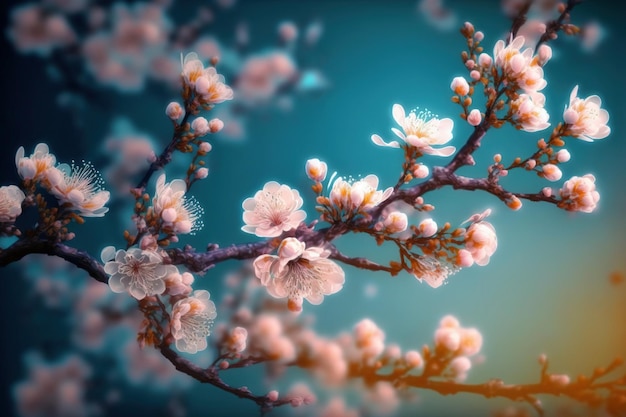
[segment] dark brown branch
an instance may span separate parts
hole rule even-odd
[[[32,254],[45,254],[51,256],[57,256],[85,271],[92,277],[98,281],[104,283],[108,283],[108,275],[104,272],[103,265],[96,259],[86,252],[66,245],[58,242],[30,239],[25,238],[17,241],[6,249],[0,251],[0,267],[9,265],[10,263],[18,261],[27,255]]]
[[[546,23],[546,29],[545,33],[541,36],[535,47],[535,50],[542,44],[554,38],[558,31],[562,29],[564,21],[569,18],[569,14],[574,8],[574,7],[583,2],[583,0],[568,0],[566,6],[564,10],[556,20],[551,21]]]
[[[365,269],[375,271],[384,271],[389,273],[393,272],[392,268],[388,266],[379,264],[371,261],[366,258],[359,257],[353,258],[345,255],[338,251],[336,247],[332,246],[332,248],[330,248],[331,254],[329,257],[336,260],[346,264],[354,266],[361,269]]]
[[[270,400],[267,396],[259,396],[253,395],[247,387],[236,388],[229,385],[220,378],[218,371],[214,366],[204,369],[196,365],[192,362],[180,356],[166,344],[162,344],[159,348],[161,354],[171,362],[175,366],[177,370],[186,374],[203,383],[207,383],[232,394],[240,398],[251,400],[259,406],[262,412],[267,412],[278,406],[289,404],[290,400],[286,398],[280,398],[274,401]]]
[[[510,38],[515,38],[519,30],[527,20],[526,16],[534,0],[527,0],[524,4],[520,6],[520,8],[516,16],[514,17],[509,34],[510,34]],[[509,39],[504,40],[508,43]]]

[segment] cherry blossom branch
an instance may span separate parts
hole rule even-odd
[[[574,7],[583,2],[583,0],[568,0],[566,5],[557,19],[547,23],[545,32],[540,38],[536,45],[536,49],[543,43],[555,38],[559,30],[563,30],[564,26],[563,22],[569,18],[570,13],[574,8]]]
[[[333,245],[330,250],[331,252],[329,258],[334,259],[341,262],[346,264],[351,265],[360,269],[365,269],[375,271],[384,271],[389,273],[393,273],[394,271],[391,267],[384,265],[379,264],[362,257],[349,257],[343,254]]]
[[[456,382],[452,380],[439,380],[433,379],[426,375],[404,375],[400,376],[396,373],[383,374],[371,373],[367,376],[371,383],[382,381],[390,382],[397,386],[404,386],[431,390],[443,395],[451,395],[461,393],[477,394],[488,398],[501,397],[516,401],[525,401],[532,405],[540,415],[544,415],[538,395],[563,396],[596,407],[605,402],[610,403],[614,397],[624,396],[626,386],[626,374],[608,381],[600,382],[599,379],[612,372],[622,364],[622,359],[616,359],[607,367],[603,369],[596,369],[591,377],[582,375],[572,382],[560,375],[551,375],[542,370],[541,381],[537,383],[523,384],[505,384],[501,379],[492,379],[484,383],[476,384],[467,384]],[[599,391],[608,391],[607,396],[600,396]]]
[[[182,121],[175,129],[170,142],[156,159],[156,160],[151,163],[144,175],[135,188],[139,190],[138,195],[142,193],[153,174],[157,171],[164,168],[164,167],[171,162],[173,154],[180,139],[181,132],[183,132],[182,127],[186,124],[188,119],[191,114],[189,105],[186,102],[186,111]]]
[[[236,388],[229,385],[220,378],[219,373],[219,368],[212,366],[206,369],[199,367],[192,362],[182,357],[172,349],[171,349],[167,343],[163,343],[158,348],[163,356],[171,362],[179,371],[184,373],[203,383],[207,383],[232,394],[240,398],[250,400],[254,402],[259,406],[262,413],[266,413],[276,407],[288,404],[292,401],[287,398],[270,399],[268,395],[262,396],[253,395],[247,387],[242,387]]]
[[[515,38],[519,30],[527,20],[526,16],[528,12],[534,1],[535,0],[526,0],[524,4],[521,5],[516,16],[514,18],[509,33],[511,39]]]
[[[6,266],[13,262],[15,262],[30,254],[43,254],[59,257],[83,270],[87,271],[91,277],[102,283],[107,283],[109,277],[104,271],[102,264],[88,253],[84,251],[74,248],[58,242],[28,238],[22,238],[14,243],[6,249],[0,251],[0,267]]]

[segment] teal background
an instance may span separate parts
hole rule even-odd
[[[551,184],[527,172],[513,173],[501,182],[512,190],[534,192],[545,186],[557,187],[570,176],[594,173],[601,200],[596,213],[567,213],[549,205],[526,202],[520,211],[513,212],[486,193],[440,190],[424,197],[437,208],[431,215],[440,225],[448,221],[454,225],[487,208],[494,210],[490,220],[498,232],[499,247],[488,266],[465,269],[451,277],[448,284],[435,290],[404,273],[396,277],[346,267],[346,285],[340,293],[328,297],[321,306],[305,305],[305,313],[316,315],[315,330],[330,336],[347,329],[363,317],[372,317],[386,332],[387,340],[417,348],[430,341],[440,317],[454,313],[463,325],[477,327],[483,332],[485,362],[472,369],[468,382],[481,382],[495,376],[513,384],[538,381],[537,354],[547,353],[554,373],[590,374],[594,367],[608,364],[613,357],[626,354],[626,283],[613,287],[608,280],[612,272],[626,273],[626,198],[625,85],[620,57],[624,55],[625,30],[618,7],[606,0],[581,4],[574,12],[574,22],[599,21],[607,35],[594,52],[584,52],[575,40],[561,38],[553,43],[554,57],[545,68],[547,106],[553,125],[559,121],[571,89],[578,83],[580,96],[599,95],[610,114],[611,136],[593,143],[568,139],[571,161],[563,165],[564,180]],[[416,10],[416,1],[242,1],[214,29],[218,37],[229,38],[234,22],[246,19],[251,29],[251,51],[273,43],[276,25],[286,19],[302,23],[318,17],[325,26],[320,43],[305,57],[324,72],[331,86],[321,94],[295,97],[292,112],[265,108],[248,115],[248,135],[242,142],[216,137],[209,159],[210,176],[192,189],[206,211],[204,231],[183,241],[200,248],[210,241],[223,246],[257,240],[241,231],[241,202],[272,179],[292,186],[303,194],[309,221],[315,217],[314,198],[304,171],[304,161],[315,156],[329,163],[329,171],[357,177],[375,173],[385,187],[394,184],[403,158],[400,151],[374,146],[369,138],[374,132],[391,139],[391,106],[398,102],[406,108],[425,107],[443,117],[455,118],[453,146],[460,147],[472,129],[456,116],[460,109],[450,101],[452,77],[467,74],[459,58],[465,41],[457,31],[441,32],[429,25]],[[2,127],[1,184],[17,183],[13,157],[20,144],[31,152],[37,142],[45,141],[60,161],[85,158],[104,168],[106,161],[100,145],[116,116],[124,116],[163,147],[172,132],[162,109],[177,96],[151,84],[145,94],[118,94],[105,89],[101,93],[113,104],[107,113],[89,106],[85,112],[85,135],[81,137],[54,100],[59,88],[47,77],[42,59],[19,54],[2,38],[3,75],[0,79],[5,96],[0,121]],[[59,347],[68,342],[62,325],[52,314],[40,323],[23,314],[25,303],[35,303],[21,274],[29,258],[0,272],[2,339],[2,398],[11,406],[10,385],[24,377],[21,353],[51,343]],[[541,134],[523,134],[507,127],[489,132],[476,156],[477,167],[461,169],[460,174],[482,176],[494,153],[501,153],[505,161],[532,153]],[[459,415],[457,410],[485,416],[510,402],[465,396],[442,397],[428,392],[419,392],[420,401],[399,411],[401,415],[428,416]],[[497,1],[446,1],[458,18],[457,26],[468,20],[485,33],[486,52],[509,28]],[[73,228],[78,238],[73,242],[96,256],[105,245],[122,245],[125,213],[115,206],[107,216]],[[210,387],[196,385],[188,393],[190,415],[255,415],[255,407]],[[349,235],[336,242],[345,253],[386,261],[395,254],[386,248],[379,248],[365,236]],[[224,272],[238,265],[230,260],[196,281],[219,298]],[[141,401],[129,401],[123,411],[158,412],[159,402],[145,393]],[[234,377],[251,386],[258,385],[258,372]],[[187,2],[174,8],[174,16],[194,10]],[[428,165],[443,164],[447,159],[431,157],[423,159]],[[373,298],[364,294],[371,284],[379,290]],[[6,28],[8,6],[3,6],[1,20]],[[292,415],[294,410],[287,407],[275,415]],[[553,411],[561,402],[547,402]]]

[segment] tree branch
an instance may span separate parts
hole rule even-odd
[[[61,243],[35,239],[22,238],[14,243],[6,249],[0,250],[0,267],[4,266],[17,261],[30,254],[45,254],[51,256],[57,256],[85,271],[92,277],[98,281],[104,283],[108,283],[108,275],[104,272],[103,265],[96,259],[86,252],[66,245]]]

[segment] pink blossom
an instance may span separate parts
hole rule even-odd
[[[487,265],[490,259],[497,247],[497,238],[494,227],[488,222],[484,221],[480,221],[472,224],[465,233],[465,249],[471,253],[475,263],[481,266]]]
[[[558,162],[562,163],[566,162],[570,160],[571,156],[568,150],[566,149],[561,149],[556,153],[556,157],[558,161]]]
[[[216,133],[222,130],[224,126],[224,122],[220,119],[218,118],[214,118],[209,121],[208,127],[209,126],[210,133]]]
[[[583,100],[577,97],[578,90],[578,86],[575,86],[570,95],[570,100],[569,105],[565,109],[563,115],[564,120],[567,125],[567,133],[572,136],[576,137],[585,141],[593,141],[593,139],[600,139],[604,138],[610,134],[611,130],[607,125],[610,116],[606,110],[601,108],[602,101],[599,96],[595,95],[590,96]]]
[[[345,278],[344,271],[333,261],[327,258],[330,253],[318,247],[306,248],[303,243],[294,238],[286,238],[281,243],[278,250],[278,256],[272,255],[260,255],[254,262],[255,275],[260,279],[262,285],[266,286],[268,293],[277,298],[287,298],[289,308],[293,311],[301,311],[303,298],[316,305],[321,303],[325,295],[331,295],[342,289]]]
[[[425,219],[418,225],[418,229],[420,232],[422,237],[430,237],[437,233],[438,228],[437,224],[434,220],[430,219]]]
[[[544,107],[545,101],[545,96],[540,93],[535,93],[531,94],[520,94],[518,98],[510,103],[513,119],[519,126],[523,130],[529,132],[534,132],[543,130],[550,126],[550,123],[548,123],[549,115]]]
[[[307,175],[311,180],[318,182],[322,182],[326,178],[327,172],[327,165],[325,162],[321,161],[317,158],[307,160],[305,168]]]
[[[203,211],[202,207],[193,199],[189,199],[184,196],[188,185],[182,180],[176,179],[166,184],[165,174],[162,174],[157,178],[155,195],[152,200],[153,207],[155,214],[161,218],[163,227],[172,231],[171,232],[181,234],[192,233],[200,229],[203,225],[201,218]]]
[[[204,167],[200,167],[202,168],[198,168],[195,173],[194,176],[196,179],[203,179],[207,177],[208,175],[208,168]]]
[[[450,86],[451,90],[456,94],[461,96],[465,96],[469,94],[469,85],[467,81],[464,77],[455,77],[452,82]]]
[[[210,130],[209,123],[205,117],[199,116],[201,117],[197,117],[192,121],[191,126],[196,136],[203,136],[207,134]]]
[[[391,195],[393,188],[389,187],[383,191],[377,190],[379,182],[377,175],[370,174],[359,180],[352,182],[346,181],[340,176],[333,182],[329,196],[330,202],[341,211],[352,213],[369,210],[375,207]]]
[[[87,217],[101,217],[110,210],[104,206],[108,201],[110,197],[110,192],[102,189],[104,182],[100,173],[91,163],[85,163],[80,167],[73,165],[61,164],[56,168],[61,175],[57,176],[49,176],[48,182],[51,183],[51,193],[57,197],[60,203],[67,204],[74,210],[78,211],[80,215]],[[46,171],[50,174],[58,173],[50,169]]]
[[[587,174],[582,177],[575,176],[566,181],[559,192],[562,199],[558,206],[570,211],[579,211],[587,213],[591,213],[595,209],[600,198],[600,194],[596,191],[595,182],[595,177],[591,174]]]
[[[533,51],[531,48],[521,49],[524,45],[526,39],[522,36],[518,36],[510,41],[506,47],[504,41],[500,40],[495,44],[493,54],[496,66],[501,68],[506,77],[528,93],[540,91],[548,84],[543,77],[544,73],[542,68],[539,64],[539,59],[533,59]]]
[[[480,111],[477,109],[472,109],[469,113],[467,117],[467,122],[472,126],[476,126],[480,124],[482,120],[482,116]]]
[[[177,270],[172,272],[165,276],[164,280],[166,285],[165,293],[172,296],[184,295],[185,296],[191,294],[192,290],[192,285],[194,281],[194,278],[192,274],[188,272],[181,273]]]
[[[418,113],[414,110],[407,117],[403,106],[394,103],[392,113],[395,121],[404,130],[402,131],[392,127],[394,133],[410,146],[417,148],[423,153],[439,156],[450,156],[455,152],[456,148],[452,146],[440,148],[433,148],[432,145],[441,145],[447,143],[452,137],[453,120],[448,118],[440,119],[427,111],[422,111]],[[400,146],[397,141],[393,141],[386,143],[379,135],[374,134],[371,138],[375,145],[399,148]]]
[[[21,204],[25,198],[25,195],[21,189],[14,185],[0,187],[0,222],[8,222],[12,223],[22,212]]]
[[[29,157],[24,156],[25,152],[24,147],[21,146],[18,150],[15,157],[15,161],[18,173],[20,177],[26,180],[33,179],[41,179],[46,170],[53,167],[56,163],[56,158],[53,154],[49,153],[48,145],[44,143],[40,143],[36,145],[34,153]]]
[[[426,165],[419,163],[413,171],[412,173],[415,178],[424,178],[428,176],[429,174],[429,169]]]
[[[247,329],[237,326],[229,331],[228,336],[225,342],[225,348],[229,351],[236,353],[241,353],[246,349],[248,334]]]
[[[175,121],[179,119],[183,115],[184,111],[181,105],[177,102],[170,102],[166,108],[166,114],[170,119]]]
[[[109,246],[103,249],[101,256],[103,262],[105,262],[104,270],[109,276],[108,284],[112,291],[116,293],[128,292],[130,295],[138,300],[142,300],[147,296],[162,294],[166,289],[165,277],[177,271],[176,266],[163,264],[163,259],[155,252],[142,250],[138,248],[131,248],[127,251],[122,249],[115,251],[115,248]]]
[[[245,199],[242,205],[244,210],[243,219],[246,225],[241,228],[244,232],[255,234],[260,237],[273,237],[278,236],[283,232],[296,228],[305,219],[306,215],[305,211],[298,209],[302,206],[303,202],[298,191],[292,189],[286,185],[282,185],[274,181],[270,181],[264,185],[263,189],[257,192],[254,197]]]
[[[368,318],[360,320],[354,327],[353,330],[354,344],[362,360],[367,360],[376,358],[383,353],[385,346],[384,342],[385,336],[384,332],[375,322]]]
[[[385,230],[389,233],[397,233],[402,232],[406,230],[408,225],[408,219],[406,214],[402,212],[397,211],[393,211],[387,215],[383,223]]]
[[[562,178],[562,173],[560,169],[556,165],[552,164],[545,164],[542,168],[542,176],[548,180],[551,181],[557,181]]]
[[[206,337],[211,334],[210,329],[216,316],[216,311],[215,304],[211,301],[209,292],[205,290],[195,290],[192,296],[177,301],[172,308],[170,325],[171,329],[171,333],[176,343],[176,348],[180,351],[191,353],[195,353],[206,349],[207,345]]]

